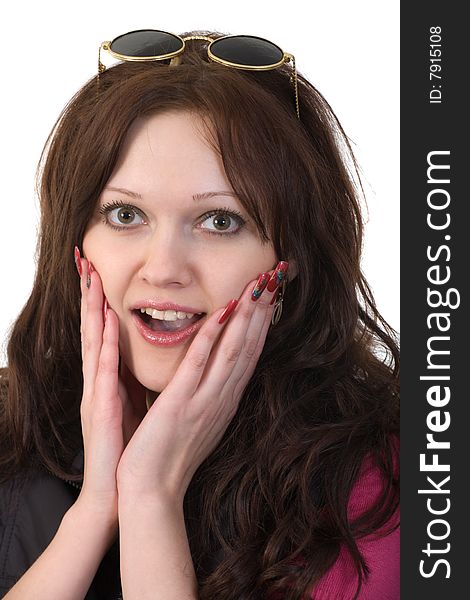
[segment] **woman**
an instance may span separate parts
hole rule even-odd
[[[139,32],[109,47],[123,61],[89,81],[64,110],[46,145],[40,171],[41,227],[37,273],[31,296],[15,324],[8,344],[8,368],[2,374],[1,456],[2,588],[8,599],[35,598],[118,598],[148,598],[252,599],[267,598],[398,598],[397,503],[398,353],[393,331],[381,317],[360,268],[362,226],[357,189],[348,169],[348,142],[330,107],[315,88],[292,68],[290,54],[260,71],[249,53],[246,68],[227,68],[227,56],[208,43],[223,34],[190,32],[184,50],[151,50],[160,60],[134,60],[139,52],[131,43],[150,33]],[[263,51],[272,47],[253,38]],[[246,41],[233,38],[236,49]]]

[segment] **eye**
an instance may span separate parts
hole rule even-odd
[[[113,202],[107,203],[100,207],[99,212],[103,217],[103,222],[113,228],[119,230],[125,229],[129,225],[136,225],[145,224],[145,220],[137,207],[127,204],[123,204],[115,201]],[[137,216],[143,221],[136,223],[134,222]],[[117,220],[111,219],[112,214]]]
[[[198,225],[200,229],[209,234],[225,236],[238,234],[246,224],[245,220],[239,212],[226,208],[217,208],[203,214],[199,219],[199,223],[208,222],[208,226],[204,226]],[[105,204],[99,208],[99,212],[102,216],[103,223],[116,230],[120,231],[133,228],[129,226],[147,224],[147,223],[141,211],[133,205],[114,201]],[[136,218],[141,220],[136,222]]]
[[[200,223],[207,222],[215,228],[202,227],[203,230],[210,234],[221,235],[225,236],[230,235],[234,235],[240,232],[244,226],[246,222],[239,212],[231,210],[227,208],[219,208],[206,212],[201,218]]]

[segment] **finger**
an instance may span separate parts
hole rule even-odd
[[[84,321],[84,304],[82,301],[84,294],[82,282],[85,281],[84,272],[86,276],[87,261],[81,258],[80,252],[77,246],[75,246],[74,251],[74,257],[75,263],[79,278],[79,282],[81,291],[81,317],[80,321],[81,331]]]
[[[116,412],[116,408],[120,411],[120,405],[116,401],[119,395],[118,390],[119,381],[118,377],[119,363],[119,324],[117,316],[111,308],[108,308],[106,322],[104,326],[97,364],[97,371],[94,383],[94,389],[93,410],[112,416]],[[121,426],[120,420],[118,425]]]
[[[255,293],[254,296],[258,298],[255,302],[256,306],[246,330],[240,329],[236,318],[231,321],[226,330],[222,339],[212,354],[209,366],[205,373],[199,388],[203,393],[205,389],[219,389],[221,398],[237,401],[248,381],[254,371],[264,346],[274,310],[273,301],[278,292],[279,285],[286,275],[289,264],[285,261],[280,261],[274,270],[269,272],[269,280],[266,286],[261,286],[261,294]],[[249,306],[253,302],[251,297],[244,300]],[[227,358],[234,358],[233,363],[227,362]],[[243,313],[243,303],[239,308]],[[257,283],[257,290],[262,275]]]
[[[219,368],[210,368],[208,374],[204,374],[212,350],[223,332],[218,321],[221,311],[216,312],[203,326],[193,341],[171,382],[168,386],[169,391],[174,388],[183,397],[192,397],[202,382],[204,375],[204,382],[210,377],[211,390],[220,390],[229,378],[241,354],[241,349],[245,347],[242,364],[238,369],[238,373],[244,373],[259,346],[259,337],[263,327],[267,330],[270,316],[273,310],[270,302],[275,291],[269,293],[261,303],[259,298],[254,302],[251,294],[259,279],[249,282],[240,298],[239,304],[235,310],[236,316],[231,318],[227,328],[231,332],[225,331],[223,336],[224,344],[224,351],[214,350],[221,356]],[[253,332],[247,341],[246,335],[254,314],[256,314]]]
[[[119,394],[119,380],[118,376],[119,362],[119,350],[118,346],[119,334],[119,323],[116,313],[108,307],[106,322],[104,328],[96,378],[94,384],[93,402],[88,405],[89,411],[89,418],[93,425],[94,436],[88,440],[88,453],[93,459],[93,469],[97,472],[108,473],[117,468],[116,443],[122,453],[124,435],[123,428],[123,410]]]
[[[249,341],[247,347],[250,350],[241,353],[249,357],[244,366],[240,361],[232,371],[225,385],[222,393],[229,397],[236,399],[240,397],[249,380],[253,374],[264,347],[268,331],[271,324],[272,315],[274,311],[274,305],[271,304],[272,297],[277,293],[277,289],[272,292],[265,290],[263,296],[266,294],[265,300],[260,306],[260,312],[259,316],[261,323],[258,335],[253,334],[253,341]],[[250,356],[252,345],[254,345],[254,350]],[[264,321],[263,318],[263,311],[264,313]],[[230,393],[224,394],[228,391]]]
[[[205,387],[212,389],[219,389],[222,394],[231,386],[235,387],[235,385],[250,367],[255,366],[263,347],[273,309],[270,303],[273,293],[268,291],[265,287],[256,301],[252,300],[252,286],[250,285],[241,298],[239,314],[228,325],[223,337],[211,357],[209,367],[206,371],[199,387],[202,392]],[[270,271],[267,278],[270,278],[274,271]]]
[[[86,285],[86,279],[87,275],[88,263],[86,259],[79,259],[81,271],[80,280],[81,298],[80,321],[81,346],[82,352],[82,358],[84,355],[84,346],[83,342],[85,333],[86,309],[86,294],[87,290]]]
[[[245,377],[239,372],[234,374],[236,379],[242,383],[246,377],[250,377],[262,351],[272,319],[275,307],[274,305],[279,293],[279,288],[285,278],[286,278],[289,264],[287,261],[280,261],[273,272],[259,302],[259,307],[261,311],[259,315],[261,321],[264,312],[264,320],[261,325],[261,329],[258,338],[253,355],[253,358],[248,366],[247,373]],[[257,313],[255,313],[254,320],[257,318]]]
[[[103,314],[102,310],[103,302],[103,293],[101,281],[98,272],[94,271],[90,275],[90,286],[88,289],[85,283],[85,302],[86,306],[82,342],[82,354],[84,385],[84,397],[92,398],[103,338]],[[85,281],[87,276],[84,272]]]
[[[201,381],[212,350],[222,334],[224,326],[217,321],[224,310],[219,310],[206,321],[194,339],[185,356],[168,386],[169,391],[173,390],[183,397],[191,398],[195,393]],[[226,351],[229,362],[234,362],[238,359],[239,349],[257,304],[249,299],[258,279],[255,279],[248,284],[242,294],[236,308],[238,327],[232,330],[232,338],[237,336],[238,342],[232,341]],[[213,393],[217,393],[216,388]]]
[[[192,342],[184,358],[180,364],[176,372],[166,389],[170,392],[174,389],[180,397],[192,397],[197,389],[208,361],[211,352],[214,345],[220,337],[228,320],[222,324],[218,323],[219,318],[225,310],[225,308],[214,312],[203,325]],[[240,318],[248,321],[251,317],[251,311]],[[256,280],[249,283],[245,290],[245,294],[248,288],[253,287]],[[238,305],[234,311],[237,311]]]

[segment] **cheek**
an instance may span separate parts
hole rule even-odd
[[[83,239],[83,245],[82,243],[84,257],[92,261],[95,266],[95,262],[100,262],[100,258],[107,245],[99,234],[99,224],[94,225],[90,225],[86,230]]]
[[[95,266],[107,264],[113,264],[120,261],[125,250],[122,243],[119,243],[119,239],[109,236],[107,231],[103,226],[96,224],[86,231],[83,240],[83,249],[85,257],[92,261]]]
[[[278,262],[274,250],[271,246],[263,246],[252,244],[247,244],[246,246],[231,254],[224,264],[216,272],[216,278],[212,272],[213,290],[213,294],[220,300],[216,306],[217,309],[222,306],[229,300],[233,298],[238,298],[249,282],[257,278],[263,272],[273,270]]]
[[[122,297],[126,286],[126,282],[128,262],[124,260],[123,246],[110,243],[105,234],[96,227],[91,227],[85,234],[83,240],[83,249],[84,257],[92,262],[102,281],[103,291],[107,298],[109,303],[116,312],[120,313],[120,307],[122,303]]]

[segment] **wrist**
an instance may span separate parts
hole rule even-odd
[[[138,495],[130,493],[119,495],[119,528],[121,555],[121,579],[124,598],[197,598],[197,581],[186,531],[183,507],[169,495],[157,494]]]
[[[117,482],[118,498],[118,508],[119,512],[123,507],[153,507],[157,506],[162,508],[169,507],[177,507],[182,509],[187,487],[180,485],[157,485],[147,486],[138,485],[129,481],[119,481],[119,478]]]
[[[118,523],[117,506],[112,510],[105,509],[101,506],[89,501],[84,497],[79,496],[77,500],[66,513],[64,517],[64,526],[68,529],[76,531],[81,535],[85,532],[89,533],[91,537],[98,542],[100,540],[102,545],[107,548],[112,544],[116,537],[118,532]]]
[[[142,494],[142,493],[137,494],[132,491],[121,491],[118,496],[118,515],[129,512],[138,513],[144,513],[148,511],[152,513],[183,513],[183,499],[177,495],[160,491],[158,492]]]

